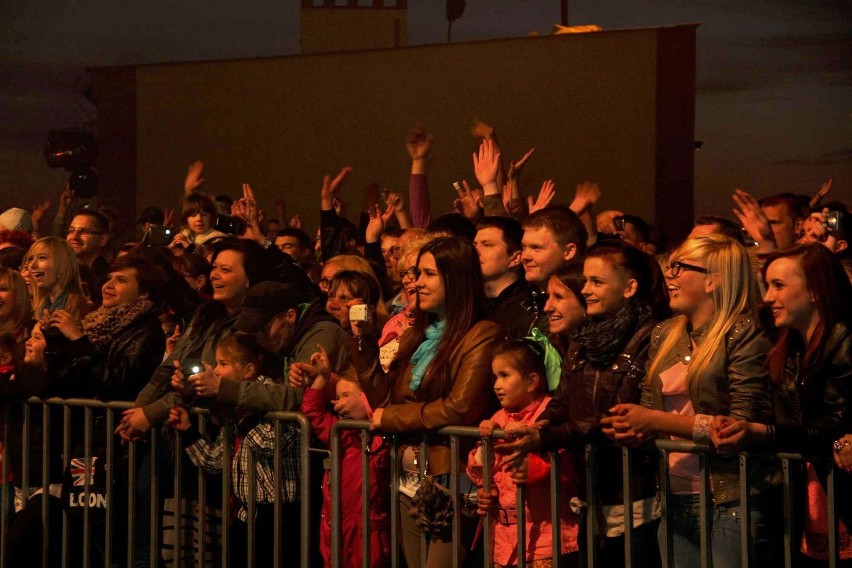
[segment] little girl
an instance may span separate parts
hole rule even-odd
[[[341,565],[345,568],[360,568],[362,564],[362,503],[362,471],[361,430],[345,429],[340,432],[341,464],[342,534],[341,543]],[[390,556],[389,501],[388,491],[390,471],[388,449],[382,436],[371,436],[368,450],[370,469],[370,567],[379,568],[389,565]],[[310,364],[292,363],[290,381],[303,385],[305,378],[315,377],[310,388],[306,389],[302,404],[302,411],[310,420],[318,439],[325,444],[329,444],[331,429],[338,419],[330,409],[326,386],[332,374],[326,352],[318,345],[319,351],[311,357]],[[337,375],[334,385],[337,398],[360,397],[364,403],[347,418],[359,420],[371,420],[372,410],[357,379]],[[326,472],[323,484],[323,503],[320,539],[320,547],[326,567],[331,564],[331,505],[329,472]]]
[[[513,471],[500,463],[492,465],[493,482],[490,494],[481,489],[478,492],[480,514],[492,514],[492,566],[506,567],[517,565],[517,538],[518,534],[516,500],[518,484],[525,484],[528,489],[525,502],[526,541],[526,561],[528,566],[547,567],[555,565],[552,560],[552,537],[550,481],[550,459],[532,453],[522,467]],[[502,408],[492,418],[481,423],[480,430],[483,436],[490,436],[496,428],[503,429],[513,421],[533,425],[552,398],[547,394],[548,380],[557,381],[560,372],[558,364],[548,371],[545,366],[545,347],[531,337],[520,341],[508,340],[495,348],[492,369],[495,380],[494,389]],[[563,490],[560,508],[561,552],[563,556],[578,551],[578,521],[568,506],[570,496],[575,494],[577,478],[569,453],[560,452],[560,480]],[[482,448],[478,447],[469,454],[467,476],[479,487],[483,485]],[[499,453],[499,443],[495,448],[495,453]]]
[[[248,501],[252,498],[249,487],[249,453],[254,453],[256,485],[255,502],[256,508],[255,558],[258,566],[269,566],[273,564],[272,545],[274,522],[274,505],[276,490],[274,475],[275,426],[273,422],[258,419],[244,412],[237,412],[236,427],[231,429],[228,441],[232,457],[231,466],[232,491],[238,503],[236,518],[243,522],[232,525],[231,565],[244,565],[246,552],[245,541],[248,518]],[[281,436],[283,467],[282,535],[287,535],[288,551],[295,554],[298,549],[297,537],[300,533],[299,486],[299,456],[300,440],[298,426],[284,421]],[[216,348],[216,365],[212,372],[222,380],[241,381],[255,381],[267,384],[275,384],[272,380],[259,374],[261,359],[261,348],[251,334],[237,333],[221,341]],[[210,473],[222,472],[225,441],[225,428],[221,429],[216,441],[211,443],[191,422],[187,409],[179,406],[171,409],[168,424],[177,431],[184,433],[185,451],[196,466]]]

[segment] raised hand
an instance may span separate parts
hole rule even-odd
[[[394,214],[396,209],[392,206],[388,206],[383,214],[378,205],[374,205],[372,210],[368,210],[369,220],[365,230],[365,239],[367,243],[372,243],[379,242],[381,235],[387,223]]]
[[[239,217],[245,221],[247,225],[246,232],[242,236],[246,238],[254,240],[260,243],[265,243],[266,239],[260,224],[259,209],[252,189],[249,183],[242,184],[243,193],[243,197],[235,201],[232,205],[231,213],[235,216]]]
[[[336,177],[333,180],[330,175],[324,175],[321,191],[321,210],[330,210],[334,208],[333,200],[336,196],[337,191],[347,176],[351,173],[352,168],[347,166],[342,168]]]
[[[295,228],[302,229],[303,227],[299,214],[295,214],[291,219],[290,218],[289,225],[291,228]]]
[[[429,154],[434,137],[428,133],[422,125],[419,125],[406,135],[406,149],[412,161],[420,160],[424,160]]]
[[[66,182],[66,186],[60,196],[57,213],[57,217],[64,217],[66,211],[72,207],[76,197],[74,190],[70,187],[70,182]]]
[[[623,212],[616,210],[608,210],[602,212],[596,216],[596,228],[599,233],[610,235],[617,235],[618,233],[614,223],[614,218],[624,216]]]
[[[473,153],[473,161],[475,174],[477,179],[486,195],[494,194],[498,193],[497,179],[500,163],[500,153],[496,151],[494,142],[490,139],[486,138],[481,142],[478,152]]]
[[[459,198],[454,201],[454,207],[463,215],[469,219],[475,219],[479,216],[480,210],[480,199],[481,195],[477,194],[476,191],[471,189],[466,180],[462,180],[463,187],[457,190]]]
[[[46,212],[51,206],[51,202],[50,198],[45,197],[36,203],[32,206],[31,215],[32,223],[33,227],[37,229],[39,223],[41,219]]]
[[[181,330],[180,324],[176,325],[172,334],[166,339],[165,350],[167,355],[171,355],[174,351],[178,342],[182,335]]]
[[[165,208],[164,210],[164,214],[163,227],[172,227],[175,223],[175,208]]]
[[[737,207],[732,210],[751,237],[759,244],[759,252],[771,252],[777,248],[777,244],[768,219],[756,199],[746,192],[740,189],[735,189],[732,198]]]
[[[831,189],[833,180],[831,178],[824,182],[820,189],[813,197],[809,202],[809,206],[811,209],[815,209],[826,195],[828,194]]]
[[[534,147],[529,150],[518,160],[510,162],[510,166],[508,171],[507,176],[510,181],[517,180],[519,177],[525,164],[534,153],[536,149]]]
[[[555,196],[555,183],[549,179],[543,182],[537,198],[533,200],[532,196],[528,196],[527,200],[528,204],[528,212],[531,214],[548,206]]]
[[[201,177],[204,167],[204,162],[197,160],[189,164],[184,184],[184,190],[185,194],[189,194],[203,184],[205,180]]]
[[[601,196],[601,190],[597,184],[589,181],[584,181],[576,186],[575,195],[569,208],[578,215],[581,215],[595,204]]]

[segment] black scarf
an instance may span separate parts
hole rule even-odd
[[[613,363],[637,329],[643,325],[651,316],[651,308],[647,303],[630,299],[618,312],[608,317],[600,318],[595,317],[587,318],[571,336],[571,342],[577,344],[594,367],[599,368],[606,367]]]

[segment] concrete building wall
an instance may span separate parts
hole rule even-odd
[[[569,203],[576,184],[585,180],[597,181],[605,192],[597,210],[615,206],[658,222],[677,233],[691,221],[695,62],[695,26],[678,27],[524,38],[360,52],[337,53],[265,59],[142,66],[135,68],[136,153],[135,176],[137,210],[146,205],[173,206],[179,198],[186,165],[197,158],[205,161],[206,191],[239,196],[242,182],[251,183],[263,207],[269,212],[276,197],[286,197],[289,215],[298,212],[310,230],[317,225],[321,178],[347,164],[355,169],[341,192],[349,218],[356,219],[363,200],[363,189],[372,181],[396,191],[407,191],[409,164],[404,145],[405,133],[416,124],[423,124],[435,136],[430,175],[433,212],[449,211],[454,195],[451,182],[465,178],[475,184],[470,156],[477,146],[468,129],[475,116],[492,123],[498,131],[506,160],[519,158],[530,146],[538,149],[523,173],[522,184],[527,193],[536,193],[543,179],[554,178],[560,203]],[[677,216],[664,204],[677,204]],[[93,72],[111,74],[116,70],[104,69]],[[112,141],[100,139],[101,148]]]

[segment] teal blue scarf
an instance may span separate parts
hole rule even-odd
[[[425,331],[425,338],[413,354],[410,361],[414,367],[409,387],[412,392],[417,390],[420,386],[426,372],[436,353],[438,344],[443,334],[446,325],[446,321],[436,321],[428,326]]]

